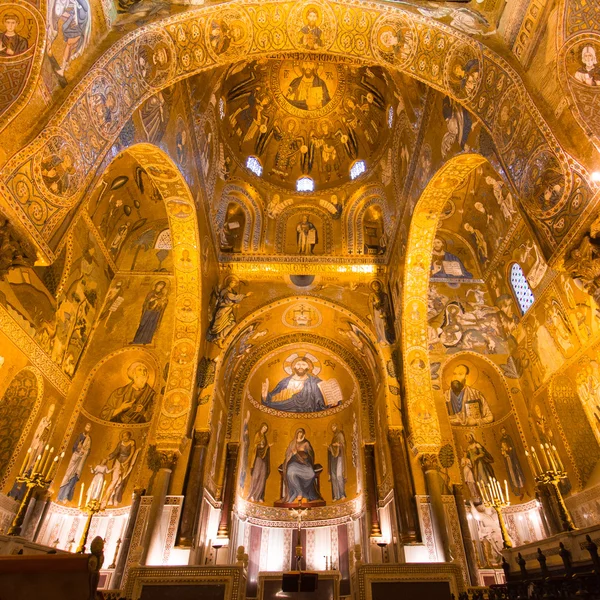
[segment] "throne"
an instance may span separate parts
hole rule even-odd
[[[325,506],[326,502],[322,499],[320,491],[320,477],[323,471],[323,468],[321,464],[314,464],[315,479],[314,483],[315,489],[320,498],[316,500],[310,501],[306,500],[303,498],[299,501],[288,502],[285,500],[286,494],[286,485],[283,476],[283,463],[278,466],[278,471],[280,475],[280,499],[274,502],[274,507],[287,508],[297,508],[302,507],[309,508]]]

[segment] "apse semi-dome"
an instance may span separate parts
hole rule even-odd
[[[362,161],[371,166],[375,165],[387,150],[391,131],[388,125],[388,111],[394,100],[394,83],[386,70],[379,67],[353,65],[342,62],[328,62],[307,57],[300,59],[271,59],[238,64],[229,69],[215,93],[219,104],[220,124],[227,151],[240,166],[247,166],[249,156],[256,157],[263,167],[262,178],[268,183],[290,191],[296,191],[296,182],[304,177],[314,179],[315,191],[333,188],[348,182],[352,165]]]

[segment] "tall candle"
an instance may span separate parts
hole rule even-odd
[[[554,459],[553,454],[548,443],[546,443],[545,446],[546,453],[550,462],[551,467],[553,471],[557,472],[559,470],[555,460]]]
[[[492,504],[494,503],[495,495],[492,489],[492,485],[489,483],[487,483],[488,491],[490,498],[490,503]]]
[[[497,479],[495,477],[493,480],[496,492],[497,498],[501,501],[503,501],[502,492],[501,488]]]
[[[51,459],[54,452],[54,448],[52,447],[49,451],[42,466],[41,471],[42,473],[44,478],[47,478],[51,464]]]
[[[41,462],[40,460],[39,471],[41,473],[43,473],[43,470],[50,448],[48,444],[46,444],[43,452]]]
[[[41,454],[39,454],[34,464],[31,472],[32,474],[37,473],[37,469],[42,457]]]
[[[81,508],[82,503],[83,499],[84,487],[84,483],[82,482],[80,490],[80,494],[78,508]]]
[[[487,490],[485,482],[482,481],[481,486],[482,491],[483,493],[484,499],[489,505],[492,502]]]
[[[546,454],[546,451],[543,444],[540,443],[541,455],[543,457],[545,465],[547,465],[543,468],[543,472],[549,470],[550,466],[550,464],[548,458]]]
[[[505,486],[506,500],[507,503],[509,500],[509,496],[508,483],[506,479],[504,481]]]
[[[54,477],[58,466],[58,463],[59,457],[57,456],[56,455],[51,465],[47,479],[51,481]]]
[[[21,476],[25,474],[26,468],[29,463],[31,455],[32,450],[31,446],[27,451],[27,452],[20,470],[19,472],[19,476]]]
[[[537,456],[537,454],[534,447],[532,445],[531,447],[532,455],[534,459],[534,462],[537,467],[538,471],[537,475],[541,475],[543,470],[541,466],[541,464]]]
[[[107,482],[108,481],[104,480],[100,496],[99,498],[99,502],[101,502],[103,498]]]
[[[552,446],[552,450],[555,456],[558,463],[558,465],[561,471],[564,471],[565,469],[559,454],[557,451],[556,447],[553,445]]]
[[[476,484],[480,495],[482,500],[485,500],[483,492],[481,485],[479,481],[477,481]]]

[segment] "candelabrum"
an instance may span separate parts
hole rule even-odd
[[[91,524],[94,515],[102,510],[102,500],[100,496],[100,499],[89,499],[84,509],[87,513],[87,517],[80,541],[76,551],[78,553],[84,553]]]
[[[504,479],[504,491],[496,478],[492,477],[486,482],[481,480],[477,483],[484,506],[493,508],[496,512],[498,519],[500,525],[504,548],[509,549],[513,547],[512,542],[508,533],[502,512],[502,509],[510,506],[508,487],[508,483]]]
[[[568,531],[573,531],[577,529],[573,521],[560,490],[560,482],[567,478],[567,473],[557,451],[555,446],[548,443],[544,444],[540,443],[540,450],[541,462],[535,449],[532,445],[531,448],[531,455],[526,451],[527,458],[531,456],[535,479],[538,484],[551,484],[554,488],[561,519],[564,529]]]
[[[53,480],[57,470],[59,461],[64,455],[64,451],[60,456],[56,455],[53,459],[54,449],[46,445],[42,454],[38,454],[32,465],[32,447],[28,450],[16,480],[17,483],[25,485],[25,492],[18,510],[8,531],[8,535],[17,536],[21,534],[22,525],[25,517],[29,502],[34,492],[37,488],[48,489]]]

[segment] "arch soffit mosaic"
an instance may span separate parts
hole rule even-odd
[[[438,228],[439,218],[442,210],[455,191],[470,174],[487,162],[483,156],[475,154],[458,155],[444,165],[431,179],[416,205],[410,227],[406,252],[403,299],[403,314],[402,349],[404,360],[406,407],[410,428],[411,444],[418,453],[438,452],[442,439],[431,380],[427,333],[428,332],[427,303],[433,242]]]
[[[160,21],[123,38],[104,54],[48,123],[46,129],[7,163],[0,181],[0,190],[5,202],[25,225],[47,259],[53,260],[53,253],[48,243],[60,222],[79,201],[95,175],[95,171],[123,125],[139,105],[152,94],[193,74],[243,58],[302,51],[314,56],[314,51],[302,46],[302,36],[298,35],[306,2],[292,6],[284,0],[251,0],[243,3],[231,2],[227,6],[205,7]],[[490,49],[449,27],[394,6],[374,6],[360,0],[321,1],[317,4],[322,13],[322,28],[325,38],[321,50],[333,59],[378,63],[405,73],[450,96],[476,115],[495,140],[509,177],[525,199],[525,210],[538,226],[544,252],[557,258],[574,237],[593,207],[592,198],[597,191],[584,168],[564,151],[535,106],[516,71]],[[72,178],[62,196],[54,195],[44,183],[40,166],[44,158],[59,151],[69,156],[75,171],[87,175]],[[108,122],[89,117],[87,111],[100,80],[115,93],[116,104]],[[216,48],[209,42],[212,15],[225,23],[235,23],[241,33],[240,38],[225,47]],[[555,169],[562,191],[550,206],[539,205],[544,192],[536,182],[539,172]],[[506,132],[499,118],[501,102],[519,97],[520,126]],[[380,34],[386,29],[400,32],[406,44],[401,48],[382,48]],[[470,61],[480,75],[467,86],[454,76]],[[19,180],[28,182],[27,193],[18,194],[14,188]]]
[[[20,17],[21,23],[26,22],[31,23],[31,37],[28,41],[28,47],[26,51],[11,57],[0,58],[0,68],[5,72],[5,78],[10,80],[11,85],[18,88],[18,92],[14,94],[12,98],[6,99],[7,93],[0,103],[0,131],[5,130],[9,124],[27,105],[32,96],[37,84],[41,69],[46,46],[46,29],[44,19],[40,11],[31,3],[21,0],[13,0],[6,8]]]
[[[201,280],[199,258],[201,254],[194,200],[182,175],[168,156],[160,149],[150,144],[138,144],[122,151],[132,156],[147,173],[165,203],[171,233],[175,280],[175,318],[169,371],[161,406],[160,415],[154,424],[157,446],[167,450],[177,450],[186,433],[191,411],[202,324],[200,318]],[[189,260],[180,260],[187,250]]]

